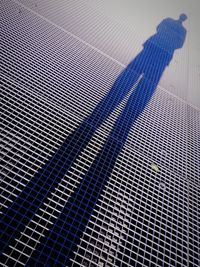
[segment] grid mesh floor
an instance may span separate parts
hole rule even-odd
[[[2,122],[1,177],[1,214],[3,221],[1,233],[4,238],[2,243],[5,248],[1,257],[1,266],[33,266],[37,264],[44,266],[138,266],[199,266],[199,224],[198,220],[199,210],[199,141],[198,136],[199,128],[199,110],[195,109],[163,88],[158,86],[157,90],[148,106],[132,127],[125,145],[118,156],[113,169],[105,183],[104,187],[98,182],[93,185],[95,189],[88,196],[88,200],[93,196],[98,197],[95,207],[87,216],[87,204],[70,225],[74,226],[68,231],[69,222],[63,219],[62,215],[73,197],[77,187],[81,185],[83,176],[87,174],[110,132],[116,120],[126,103],[121,103],[96,131],[80,155],[78,153],[80,144],[90,136],[92,124],[83,130],[75,143],[72,143],[71,153],[75,160],[67,174],[63,174],[62,179],[44,187],[39,182],[37,191],[30,186],[32,180],[59,148],[64,144],[66,137],[70,135],[91,112],[111,87],[120,72],[124,69],[124,65],[101,53],[12,0],[2,4],[1,17],[7,19],[1,21],[2,26],[3,53],[0,67],[1,75]],[[65,264],[65,256],[68,250],[66,239],[75,236],[79,225],[87,217],[86,226],[77,245],[70,256],[70,262]],[[27,200],[22,209],[12,211],[13,203],[26,191]],[[120,138],[109,142],[105,157],[112,161],[114,144],[121,142]],[[48,237],[41,257],[36,256],[46,237]],[[104,175],[100,162],[95,172]],[[156,163],[159,168],[158,172],[151,169],[152,163]],[[31,9],[37,10],[38,6],[29,1]],[[82,1],[82,9],[89,12]],[[59,166],[55,166],[52,172],[57,170]],[[91,190],[87,187],[85,194]],[[82,202],[77,199],[76,205]]]

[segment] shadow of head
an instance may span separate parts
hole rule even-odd
[[[187,15],[183,13],[181,15],[180,13],[179,20],[179,21],[183,22],[183,21],[187,20]]]

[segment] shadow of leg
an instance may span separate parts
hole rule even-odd
[[[110,114],[121,101],[137,80],[139,76],[129,69],[125,69],[119,76],[109,92],[100,102],[91,114],[81,123],[79,127],[72,132],[66,139],[62,145],[54,154],[47,163],[42,166],[42,167],[27,184],[24,189],[3,215],[1,221],[2,227],[2,231],[0,243],[1,247],[1,251],[4,251],[8,245],[13,239],[17,238],[24,229],[26,224],[33,218],[34,214],[38,212],[39,208],[46,198],[50,197],[52,191],[60,182],[80,154],[86,147],[97,128],[101,125]]]
[[[73,256],[73,252],[76,247],[83,232],[88,223],[97,202],[103,190],[109,179],[112,172],[118,156],[121,151],[126,140],[129,132],[134,122],[144,109],[151,97],[156,87],[156,84],[151,83],[147,80],[143,79],[136,90],[131,95],[124,109],[115,124],[108,138],[87,172],[83,177],[79,185],[72,194],[68,202],[52,228],[33,254],[33,258],[28,263],[33,264],[37,262],[41,262],[48,258],[49,262],[52,262],[55,266],[58,262],[62,262],[68,266],[70,260]],[[56,248],[52,248],[52,243],[56,244]],[[66,237],[61,242],[59,241],[61,237]]]

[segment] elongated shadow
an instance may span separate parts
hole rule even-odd
[[[69,266],[69,259],[73,256],[73,252],[89,220],[93,210],[113,170],[117,158],[122,149],[131,128],[134,122],[146,105],[154,91],[156,84],[152,83],[144,79],[143,80],[132,94],[129,99],[122,113],[116,122],[112,130],[103,147],[97,156],[86,174],[82,177],[82,181],[72,194],[67,204],[51,230],[38,247],[37,252],[34,253],[32,259],[28,262],[31,266],[35,262],[43,262],[48,261],[53,266],[62,261],[64,266]],[[99,166],[103,170],[99,173]],[[56,247],[52,245],[56,242]]]
[[[3,252],[7,245],[12,239],[16,238],[19,233],[24,230],[26,224],[31,220],[46,198],[50,197],[52,191],[57,186],[76,160],[80,154],[87,146],[97,128],[101,125],[120,102],[121,102],[138,78],[138,74],[133,71],[128,67],[117,79],[109,92],[100,102],[91,114],[69,135],[61,146],[50,159],[34,176],[28,183],[23,191],[19,195],[17,198],[5,212],[1,220],[2,225],[1,230],[0,247]]]
[[[51,229],[38,246],[27,265],[32,267],[36,262],[46,264],[48,260],[51,266],[57,266],[62,262],[63,266],[69,264],[69,260],[89,220],[96,203],[111,174],[117,158],[122,149],[132,125],[145,108],[152,96],[162,75],[164,70],[169,64],[172,58],[175,49],[182,47],[185,37],[186,32],[182,25],[181,15],[179,20],[167,19],[163,20],[157,28],[157,33],[145,42],[143,50],[138,55],[119,76],[108,93],[100,102],[93,111],[66,139],[62,145],[51,158],[38,172],[30,181],[17,198],[5,212],[2,218],[1,223],[3,224],[0,245],[3,252],[9,253],[9,247],[25,228],[27,224],[34,216],[38,211],[43,202],[48,198],[53,190],[61,181],[82,151],[86,148],[96,130],[106,119],[128,93],[137,80],[142,73],[144,78],[143,78],[138,85],[129,98],[127,103],[112,130],[104,145],[79,185],[72,194],[67,204]],[[170,42],[166,36],[173,37]],[[102,172],[98,173],[100,165]]]

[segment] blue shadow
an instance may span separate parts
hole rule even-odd
[[[173,56],[175,49],[182,48],[186,35],[186,31],[182,24],[186,17],[183,13],[178,20],[169,18],[165,19],[158,25],[156,34],[150,37],[143,45],[143,49],[118,77],[110,90],[95,108],[91,114],[68,136],[62,145],[54,154],[51,158],[28,183],[26,187],[8,209],[4,213],[1,220],[2,221],[0,246],[2,252],[9,252],[9,245],[14,245],[14,239],[20,237],[20,232],[24,230],[26,226],[38,211],[44,201],[49,197],[51,193],[61,180],[67,173],[80,154],[86,147],[97,129],[108,117],[117,106],[126,96],[142,74],[143,76],[136,88],[129,97],[127,102],[123,110],[116,121],[114,126],[101,150],[97,155],[86,174],[82,176],[82,179],[79,185],[72,194],[67,204],[62,211],[36,249],[29,261],[27,266],[36,266],[36,264],[41,264],[41,266],[67,266],[71,263],[69,261],[73,256],[73,252],[77,245],[81,236],[84,231],[97,202],[111,174],[118,156],[122,149],[132,126],[138,117],[143,111],[154,93],[160,79],[165,69],[169,64]]]

